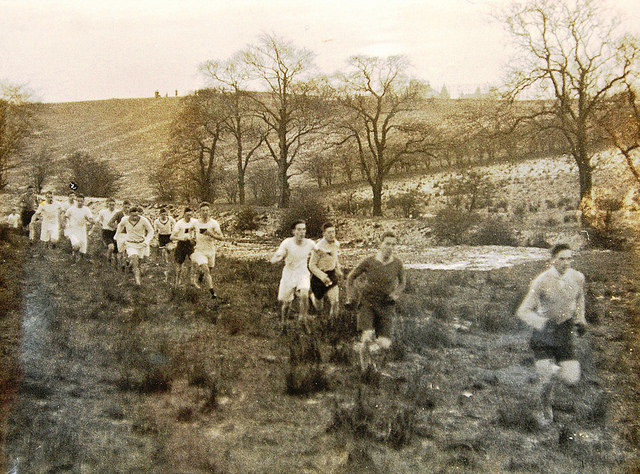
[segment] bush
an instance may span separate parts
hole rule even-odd
[[[399,209],[402,217],[407,218],[418,216],[421,202],[421,197],[419,192],[415,191],[410,191],[398,195],[392,196],[387,200],[387,207],[391,209]]]
[[[357,199],[354,197],[354,193],[351,193],[343,200],[333,203],[334,209],[342,214],[349,215],[365,215],[370,214],[371,206],[371,200]]]
[[[254,208],[249,206],[245,206],[239,211],[236,216],[236,230],[241,231],[257,230],[258,224],[256,220],[257,214]]]
[[[515,247],[519,245],[512,229],[507,222],[501,219],[487,219],[477,228],[471,237],[470,243],[477,245],[494,245],[511,246]]]
[[[306,236],[309,238],[319,238],[322,234],[321,226],[329,219],[324,204],[316,197],[310,196],[303,199],[297,200],[291,207],[287,209],[281,217],[279,227],[277,232],[280,237],[287,237],[291,236],[291,227],[294,222],[299,219],[304,219],[306,222]]]
[[[471,212],[449,208],[444,208],[439,210],[433,219],[433,234],[437,241],[443,243],[448,243],[456,245],[464,243],[466,237],[465,233],[477,222],[479,218],[477,214]]]
[[[119,188],[118,181],[121,179],[122,175],[115,171],[113,167],[105,161],[92,157],[87,152],[76,151],[67,158],[65,164],[67,168],[70,181],[74,182],[78,186],[77,192],[90,196],[97,197],[111,197]]]
[[[551,247],[551,245],[546,239],[543,233],[536,233],[532,238],[527,241],[527,246],[532,247],[547,249]]]

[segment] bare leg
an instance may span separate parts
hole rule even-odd
[[[140,264],[139,259],[137,255],[131,255],[130,260],[131,264],[136,285],[140,286],[141,282],[140,268],[139,266]]]

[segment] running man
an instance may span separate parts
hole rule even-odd
[[[84,205],[85,199],[83,195],[77,195],[76,204],[68,209],[65,214],[65,228],[66,234],[71,244],[72,250],[72,256],[75,263],[82,257],[86,256],[88,243],[87,232],[87,226],[93,225],[93,215],[90,209]]]
[[[395,303],[405,289],[406,279],[403,263],[394,254],[397,238],[395,233],[388,231],[381,234],[378,251],[375,256],[368,257],[363,260],[352,270],[347,279],[347,297],[346,306],[351,307],[354,295],[354,281],[361,276],[366,277],[366,283],[362,291],[361,303],[357,316],[357,329],[362,332],[361,341],[356,346],[360,356],[362,370],[366,370],[370,362],[369,354],[381,349],[390,349],[393,338],[393,326],[396,316]]]
[[[110,225],[111,220],[117,211],[115,207],[115,200],[110,197],[107,201],[107,207],[99,211],[97,221],[101,226],[102,235],[102,239],[107,248],[106,257],[109,264],[115,259],[114,251],[117,252],[116,248],[115,234],[117,225]]]
[[[77,196],[75,192],[71,192],[68,196],[68,200],[67,202],[62,204],[63,217],[64,216],[65,215],[67,210],[75,205],[76,199]],[[67,232],[65,224],[65,219],[63,218],[62,220],[62,224],[63,236],[67,238],[68,238]]]
[[[124,228],[117,238],[114,233],[115,244],[114,249],[116,256],[115,264],[124,271],[126,267],[125,249],[126,231]],[[110,220],[108,226],[116,229],[124,217],[128,215],[131,206],[131,202],[127,200],[123,200],[122,210],[117,210]]]
[[[30,241],[35,241],[35,230],[31,222],[32,218],[35,213],[38,206],[39,205],[34,186],[28,186],[26,193],[20,198],[21,210],[20,220],[23,231],[26,231],[29,236]]]
[[[53,193],[49,191],[45,193],[45,202],[40,204],[32,219],[33,222],[40,218],[42,219],[41,225],[40,240],[45,243],[47,248],[55,247],[59,240],[62,212],[62,208],[59,203],[55,202],[53,199]]]
[[[315,246],[313,241],[305,238],[306,232],[306,221],[297,219],[292,225],[293,237],[285,238],[271,259],[271,263],[276,263],[284,261],[284,265],[278,291],[278,300],[281,304],[281,322],[283,326],[287,318],[296,292],[299,299],[299,320],[306,322],[308,315],[308,307],[310,284],[310,274],[307,264],[309,255]]]
[[[162,259],[165,263],[169,264],[167,246],[171,241],[171,235],[176,222],[169,214],[166,207],[162,207],[159,212],[159,217],[155,219],[153,224],[155,233],[158,238],[158,251],[160,255],[158,257]]]
[[[196,279],[196,275],[202,275],[209,291],[212,299],[215,300],[216,296],[213,286],[211,273],[215,264],[215,240],[223,241],[227,240],[222,233],[219,223],[210,216],[210,205],[206,202],[202,202],[199,207],[199,218],[195,224],[196,234],[195,247],[190,259],[193,263],[193,269],[191,277],[191,284],[198,288],[200,287]]]
[[[193,218],[193,211],[187,206],[184,211],[183,218],[177,221],[170,237],[172,241],[177,243],[174,253],[175,265],[174,288],[178,286],[180,282],[185,265],[184,264],[187,258],[191,256],[194,250],[196,235],[197,220]],[[186,268],[190,268],[189,264]]]
[[[311,253],[309,261],[309,269],[311,272],[311,301],[318,312],[322,311],[325,296],[329,301],[330,305],[329,317],[333,320],[337,316],[339,308],[339,292],[338,281],[344,276],[339,264],[339,243],[336,239],[336,231],[335,227],[332,223],[328,222],[322,225],[323,238],[318,241]]]
[[[558,244],[551,249],[550,267],[534,279],[525,298],[517,311],[517,316],[534,329],[530,341],[530,347],[534,354],[537,377],[538,410],[536,410],[536,419],[542,428],[553,422],[552,397],[553,382],[557,378],[569,385],[573,385],[579,383],[581,372],[580,363],[574,357],[573,329],[575,324],[579,335],[584,334],[586,327],[584,291],[585,278],[583,274],[571,268],[573,253],[567,244]]]
[[[18,229],[20,226],[20,215],[17,208],[12,208],[12,209],[11,213],[7,216],[6,221],[7,225],[11,228],[14,229]]]
[[[140,207],[134,206],[129,209],[129,215],[124,217],[117,226],[116,234],[116,241],[120,234],[126,233],[125,245],[126,253],[127,254],[134,276],[136,286],[141,286],[141,279],[140,260],[149,255],[149,245],[154,235],[153,226],[147,218],[141,215],[142,211]]]

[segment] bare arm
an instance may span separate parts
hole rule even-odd
[[[542,329],[547,321],[547,318],[540,316],[537,311],[539,303],[539,298],[535,280],[517,311],[517,317],[533,328],[538,329]]]
[[[328,278],[326,273],[319,269],[317,265],[320,257],[319,250],[313,249],[311,252],[308,267],[312,274],[322,281],[326,283],[325,279]]]
[[[285,244],[285,242],[283,241],[276,252],[275,252],[270,261],[274,264],[280,262],[284,259],[286,258],[287,252]]]

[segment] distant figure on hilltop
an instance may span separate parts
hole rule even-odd
[[[175,93],[175,97],[178,97],[178,91],[176,88]]]
[[[158,90],[156,90],[154,96],[156,98],[160,98],[161,96]]]

